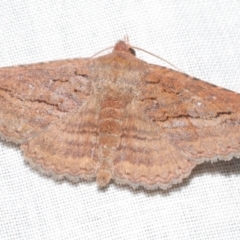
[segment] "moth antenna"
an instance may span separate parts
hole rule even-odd
[[[113,47],[115,46],[112,46],[108,47],[96,53],[92,56],[89,58],[92,58],[107,50],[115,48]]]
[[[144,49],[134,46],[130,45],[132,46],[130,47],[144,52],[157,58],[165,62],[177,70],[183,73],[185,72],[174,65],[170,62],[161,57],[150,52]]]

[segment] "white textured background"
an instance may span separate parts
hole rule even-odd
[[[37,173],[25,164],[20,151],[13,145],[0,142],[0,239],[240,239],[240,159],[225,163],[219,162],[215,164],[206,163],[196,168],[189,179],[167,191],[155,191],[151,193],[140,191],[133,191],[126,187],[120,187],[112,184],[104,191],[98,189],[96,183],[81,183],[75,186],[67,182],[58,183]],[[113,44],[127,33],[132,44],[153,52],[168,60],[189,74],[221,86],[240,92],[240,1],[219,0],[201,1],[98,1],[12,1],[2,0],[0,4],[0,66],[6,66],[77,57],[87,57]],[[162,64],[158,59],[140,53],[137,55],[145,60]]]

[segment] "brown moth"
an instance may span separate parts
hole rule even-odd
[[[75,59],[4,68],[0,68],[0,135],[2,139],[13,142],[21,146],[26,161],[36,168],[59,179],[66,178],[72,181],[96,179],[99,186],[103,187],[108,185],[111,179],[120,184],[128,184],[133,187],[143,186],[148,189],[167,188],[187,177],[195,166],[205,161],[228,160],[240,156],[240,95],[236,93],[216,86],[168,68],[147,63],[135,57],[132,48],[127,42],[119,41],[115,46],[112,53],[97,58]]]

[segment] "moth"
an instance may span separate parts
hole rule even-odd
[[[27,162],[35,168],[58,179],[66,178],[75,183],[81,179],[91,180],[95,179],[100,187],[106,187],[112,180],[120,184],[127,184],[135,188],[141,186],[150,190],[158,188],[166,189],[188,177],[195,166],[206,161],[230,160],[234,157],[240,157],[240,94],[231,91],[200,80],[183,73],[164,67],[148,63],[138,59],[129,43],[124,41],[117,41],[112,53],[95,58],[87,58],[56,61],[37,64],[0,68],[0,135],[2,139],[19,145]]]

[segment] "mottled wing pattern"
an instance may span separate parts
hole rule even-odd
[[[123,125],[122,141],[114,161],[114,168],[116,181],[120,183],[127,183],[134,187],[143,186],[148,189],[163,188],[167,188],[188,176],[196,165],[205,161],[228,160],[240,156],[240,95],[234,92],[216,86],[176,71],[163,67],[147,64],[142,67],[143,76],[139,88],[141,92],[128,107],[126,118]]]
[[[4,139],[20,144],[26,158],[29,163],[45,173],[50,173],[59,179],[65,177],[73,181],[96,178],[99,186],[105,187],[112,179],[121,184],[128,184],[134,187],[142,186],[148,189],[154,189],[158,187],[165,189],[187,177],[195,166],[204,161],[227,160],[240,156],[240,95],[170,69],[146,63],[133,56],[128,43],[120,41],[116,45],[112,53],[95,59],[80,59],[6,68],[0,69],[0,136]]]
[[[0,68],[0,137],[9,141],[20,143],[37,133],[40,132],[50,124],[60,118],[65,114],[74,110],[83,103],[88,96],[87,84],[84,78],[85,71],[84,67],[87,60],[81,59],[76,60],[66,61],[59,61],[40,64],[36,64],[12,67]]]
[[[206,160],[229,160],[233,157],[240,157],[240,94],[216,86],[181,73],[158,66],[150,65],[146,79],[145,90],[142,98],[145,103],[143,111],[150,120],[156,123],[161,129],[159,134],[164,133],[168,142],[172,145],[188,159],[196,163],[200,163]]]
[[[70,113],[52,124],[44,131],[22,144],[21,148],[27,161],[34,167],[45,173],[52,175],[57,179],[65,177],[74,182],[76,182],[81,178],[89,180],[95,177],[98,166],[98,157],[96,153],[97,145],[98,125],[98,115],[96,109],[96,103],[93,97],[92,99],[84,103],[76,112]]]
[[[168,137],[163,129],[155,123],[148,119],[148,117],[143,115],[141,103],[137,102],[133,102],[126,108],[126,117],[123,122],[122,131],[122,136],[120,145],[113,162],[115,180],[121,184],[128,184],[135,188],[139,186],[143,186],[148,189],[154,189],[159,187],[165,189],[171,186],[172,184],[181,182],[183,178],[189,175],[196,164],[190,161],[169,141]]]

